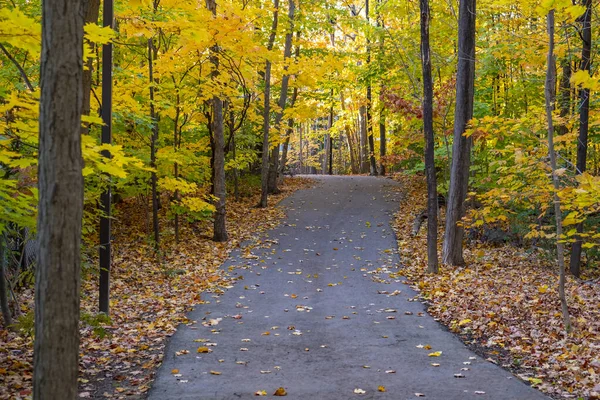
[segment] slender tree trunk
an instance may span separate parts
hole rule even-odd
[[[87,69],[83,71],[82,82],[82,91],[83,95],[82,108],[82,115],[90,115],[91,109],[91,93],[93,70],[93,60],[91,57],[86,63]],[[88,0],[85,9],[85,24],[90,23],[97,23],[99,18],[100,0]],[[83,134],[88,134],[89,128],[86,124],[83,129]]]
[[[576,174],[581,174],[586,171],[588,139],[589,115],[589,109],[590,89],[584,88],[579,91],[580,102],[579,113],[580,121],[577,148]],[[592,35],[591,28],[592,6],[592,0],[583,0],[586,10],[582,20],[582,58],[580,66],[580,70],[588,71],[591,75],[591,62],[590,58],[591,54]],[[581,263],[582,243],[581,236],[577,235],[573,244],[570,260],[570,270],[573,275],[579,277],[581,268]],[[583,233],[583,224],[579,223],[576,228],[579,234]]]
[[[369,170],[368,142],[367,135],[367,127],[366,106],[362,106],[359,108],[360,130],[359,145],[360,173],[367,173]]]
[[[547,26],[549,45],[547,60],[547,72],[545,86],[546,115],[548,127],[548,144],[552,173],[552,181],[554,189],[553,200],[554,198],[554,209],[556,221],[557,247],[557,256],[559,267],[559,295],[561,306],[564,326],[566,331],[570,332],[571,326],[565,291],[565,272],[564,245],[562,241],[563,230],[560,198],[558,196],[559,184],[559,180],[556,174],[557,164],[553,140],[554,130],[552,114],[554,109],[556,76],[556,69],[554,51],[554,9],[547,14]]]
[[[6,285],[6,275],[5,273],[7,265],[7,258],[6,235],[5,233],[0,233],[0,306],[3,318],[5,328],[9,329],[8,328],[12,323],[12,315],[9,306],[8,297],[8,293]]]
[[[180,95],[178,90],[176,98],[176,112],[173,125],[173,148],[174,152],[178,152],[179,148],[179,138],[178,140],[179,132],[180,103]],[[174,220],[175,243],[179,245],[179,213],[175,211]],[[174,169],[174,178],[177,179],[179,178],[179,172],[178,163],[176,160],[173,165]],[[174,200],[175,204],[178,204],[180,199],[180,195],[177,189],[174,194]]]
[[[288,122],[288,126],[287,130],[284,144],[282,152],[281,160],[279,168],[280,168],[280,175],[283,176],[283,172],[286,166],[290,139],[293,132],[294,126],[294,119],[289,117]],[[290,103],[290,107],[294,107],[298,94],[298,89],[296,86],[293,91],[292,97]],[[301,157],[301,150],[300,155]]]
[[[212,114],[211,125],[211,129],[213,140],[213,193],[216,198],[213,231],[213,241],[218,242],[224,242],[228,240],[228,236],[226,228],[226,190],[225,167],[225,145],[224,128],[223,101],[219,96],[215,95],[211,101]],[[219,74],[218,44],[210,48],[210,59],[213,69],[211,73],[211,79],[216,80]],[[217,5],[216,0],[206,0],[206,4],[209,11],[216,17]]]
[[[365,115],[366,113],[366,126],[368,139],[369,153],[368,158],[369,156],[370,175],[377,176],[378,174],[375,156],[375,152],[373,132],[372,105],[372,87],[370,77],[367,84],[367,94],[366,92],[367,101]],[[367,34],[366,41],[366,46],[367,54],[366,63],[368,69],[371,62],[371,55],[370,40]],[[369,0],[365,0],[365,12],[367,23],[369,22]]]
[[[281,123],[285,109],[290,76],[287,72],[288,68],[289,67],[285,66],[281,86],[280,94],[278,103],[279,109],[275,116],[274,126],[279,134],[281,127]],[[269,185],[268,189],[269,193],[277,193],[280,191],[277,187],[277,177],[279,169],[279,135],[275,146],[272,151],[270,159],[268,185]],[[284,48],[284,62],[290,59],[292,52],[292,42],[294,26],[294,21],[295,7],[294,0],[288,0],[289,7],[288,12],[289,30],[286,34]]]
[[[153,74],[153,65],[155,50],[153,40],[151,37],[148,41],[149,83],[150,81],[150,116],[152,123],[151,149],[150,153],[151,159],[151,166],[154,170],[151,174],[152,208],[154,240],[154,248],[157,253],[160,248],[160,235],[158,214],[159,210],[159,204],[157,183],[156,160],[156,150],[159,134],[158,117],[156,112],[154,103],[155,95],[155,90],[154,86],[155,82]]]
[[[272,67],[271,61],[267,59],[264,74],[264,85],[265,83],[264,94],[263,121],[263,137],[262,154],[261,177],[261,197],[259,207],[263,208],[267,207],[269,188],[269,144],[270,114],[271,70]],[[279,0],[274,0],[274,9],[273,20],[267,48],[269,52],[272,50],[277,30],[278,20]]]
[[[467,195],[470,163],[470,156],[473,139],[463,136],[467,125],[473,114],[474,81],[475,67],[475,34],[476,0],[460,0],[459,12],[458,65],[456,84],[456,96],[454,130],[454,139],[452,155],[451,173],[446,215],[445,236],[443,246],[443,262],[452,265],[463,265],[463,243],[464,229],[458,224],[461,220],[465,213],[465,200]]]
[[[331,106],[330,111],[328,117],[328,128],[329,134],[327,135],[328,145],[328,150],[327,154],[328,162],[327,161],[328,167],[328,174],[333,176],[333,141],[331,131],[333,124],[333,106]],[[331,96],[333,99],[333,89],[331,92]]]
[[[109,314],[110,310],[110,275],[112,244],[111,241],[111,206],[112,200],[110,175],[105,177],[108,183],[100,195],[99,207],[101,211],[99,225],[99,311]],[[112,144],[112,125],[113,81],[112,77],[113,63],[113,47],[112,43],[103,44],[102,61],[102,117],[103,123],[101,131],[101,144]],[[103,25],[112,29],[114,21],[114,4],[112,0],[105,1],[103,12]],[[84,87],[83,89],[84,101],[88,101],[87,108],[89,113],[89,99],[84,98],[92,88]],[[111,158],[109,150],[103,150],[101,155],[107,159]],[[84,74],[84,84],[85,82],[85,72]]]
[[[427,212],[428,227],[427,236],[428,272],[433,273],[438,273],[437,236],[437,226],[438,200],[436,175],[434,154],[435,146],[433,124],[433,86],[431,68],[429,36],[429,23],[430,17],[429,0],[420,0],[421,22],[421,52],[423,83],[423,114],[425,145],[425,159],[428,197]]]
[[[35,328],[33,394],[35,400],[75,399],[77,395],[79,342],[80,274],[80,252],[83,206],[83,162],[81,150],[81,117],[83,98],[82,90],[84,2],[60,0],[42,2],[42,44],[40,76],[41,89],[39,125],[39,153],[38,176],[39,199],[38,216],[38,245],[35,284]]]

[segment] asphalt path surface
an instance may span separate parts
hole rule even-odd
[[[548,398],[505,370],[477,356],[427,314],[413,291],[394,272],[398,266],[397,244],[390,223],[398,207],[401,187],[390,179],[370,177],[318,177],[314,188],[298,191],[281,204],[287,208],[287,219],[262,239],[265,246],[233,253],[223,268],[233,267],[231,274],[244,278],[221,295],[208,298],[209,304],[198,305],[188,318],[195,322],[180,326],[167,345],[164,360],[149,395],[152,400],[183,399],[252,399],[263,389],[269,398],[282,386],[290,399],[412,399],[423,396],[427,399],[453,400],[464,399],[531,400]],[[184,349],[190,353],[176,355]],[[429,354],[442,352],[436,357]]]

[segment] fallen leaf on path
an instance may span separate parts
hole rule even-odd
[[[354,393],[357,394],[361,394],[361,395],[366,393],[366,391],[362,389],[358,388],[356,388],[355,390],[354,388]]]
[[[279,387],[274,393],[273,395],[276,396],[287,396],[287,392],[286,391],[283,387]]]
[[[436,351],[438,352],[433,352],[428,354],[429,357],[437,357],[441,356],[442,352],[443,351]]]

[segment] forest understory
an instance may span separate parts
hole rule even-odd
[[[160,225],[164,227],[162,254],[156,256],[149,238],[146,207],[134,198],[129,199],[118,206],[114,224],[115,231],[112,270],[110,319],[97,311],[98,289],[96,260],[91,258],[84,269],[82,290],[79,398],[143,398],[162,359],[165,342],[179,324],[189,322],[185,315],[193,306],[211,301],[211,295],[234,283],[220,267],[230,252],[243,244],[245,253],[262,244],[261,233],[278,225],[284,215],[284,210],[276,205],[283,199],[299,189],[312,185],[312,181],[305,178],[286,178],[279,194],[273,195],[271,205],[264,209],[255,207],[260,197],[259,188],[249,188],[239,202],[233,203],[227,214],[230,240],[224,243],[212,242],[212,224],[208,221],[182,225],[180,245],[175,245],[172,225],[163,211]],[[7,329],[0,324],[0,399],[26,399],[32,396],[33,344],[33,291],[29,289],[19,294],[21,315],[16,325],[16,331]]]
[[[402,267],[397,274],[407,278],[407,283],[420,293],[419,299],[429,305],[428,312],[451,331],[457,334],[473,350],[491,362],[510,370],[523,380],[554,398],[600,399],[600,270],[598,266],[587,269],[581,280],[569,275],[566,287],[567,299],[573,327],[571,334],[566,334],[562,321],[558,290],[558,269],[553,255],[540,248],[517,247],[510,243],[501,245],[472,240],[466,244],[464,251],[466,265],[462,267],[441,266],[439,275],[426,273],[427,259],[426,223],[416,236],[411,235],[414,221],[427,205],[426,179],[421,176],[396,175],[396,179],[404,184],[403,197],[395,222]],[[444,208],[441,208],[439,238],[443,237]],[[438,253],[442,254],[440,240]]]

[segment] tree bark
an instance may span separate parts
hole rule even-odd
[[[263,119],[263,137],[262,154],[261,177],[261,197],[259,207],[263,208],[267,207],[268,202],[269,176],[269,141],[270,117],[271,67],[271,61],[267,59],[264,74],[264,96]],[[274,0],[274,9],[273,20],[267,48],[268,52],[272,50],[277,30],[278,20],[279,0]]]
[[[454,133],[450,182],[446,215],[445,236],[443,247],[443,262],[452,265],[463,265],[463,243],[464,229],[459,224],[465,212],[465,200],[467,195],[470,163],[470,156],[473,139],[463,136],[467,125],[473,114],[474,81],[475,69],[475,34],[476,0],[460,0],[459,11],[458,66],[456,81],[456,95]]]
[[[577,147],[576,174],[581,174],[586,171],[588,139],[589,115],[589,108],[590,90],[587,88],[582,88],[579,92],[580,101],[579,114],[579,133]],[[590,58],[591,54],[592,35],[591,30],[592,0],[583,0],[582,3],[586,6],[586,11],[582,19],[582,57],[580,66],[580,70],[588,71],[591,75],[591,62]],[[570,271],[574,276],[579,277],[581,272],[581,263],[582,243],[581,236],[577,235],[573,244],[570,260]],[[583,232],[583,224],[579,223],[576,228],[579,235]]]
[[[152,123],[152,130],[150,156],[151,156],[151,166],[154,170],[151,174],[152,210],[154,239],[154,248],[157,253],[160,248],[160,234],[158,214],[159,210],[159,204],[157,183],[156,160],[156,150],[159,134],[158,116],[155,111],[154,100],[155,89],[154,86],[155,82],[153,74],[153,65],[155,50],[153,40],[151,37],[148,41],[148,53],[150,93],[150,116]]]
[[[86,63],[87,69],[83,71],[82,82],[82,92],[83,96],[82,107],[82,115],[90,115],[91,109],[91,93],[93,69],[93,59],[90,58]],[[99,18],[100,0],[88,0],[85,9],[85,19],[84,23],[97,23]],[[89,128],[86,124],[83,129],[83,134],[88,134]]]
[[[366,124],[369,152],[368,158],[369,156],[370,175],[377,176],[378,174],[375,156],[374,140],[373,133],[372,106],[372,91],[371,78],[368,78],[366,98],[367,96],[366,112]],[[367,56],[366,61],[367,68],[370,68],[371,60],[371,55],[370,40],[367,34],[366,41]],[[369,22],[369,0],[365,0],[365,13],[367,22]]]
[[[282,151],[281,161],[279,167],[280,175],[283,176],[283,172],[286,166],[290,139],[293,132],[294,124],[294,119],[289,117],[288,122],[288,126],[285,140],[284,145]],[[290,107],[293,107],[296,101],[298,94],[298,89],[296,86],[293,91],[292,97],[290,103]],[[302,151],[300,146],[300,151],[299,153],[301,158]]]
[[[359,109],[360,128],[359,145],[359,153],[360,173],[365,173],[369,172],[369,161],[368,152],[367,125],[366,110],[366,106],[361,106]]]
[[[428,272],[433,273],[437,273],[439,268],[438,264],[437,247],[437,224],[438,205],[437,186],[434,154],[435,148],[433,121],[433,85],[431,69],[429,34],[429,23],[430,17],[429,0],[420,0],[421,28],[421,52],[423,83],[423,116],[425,143],[425,164],[426,168],[428,200],[427,207],[427,248]]]
[[[274,125],[278,133],[280,132],[283,115],[285,110],[290,76],[287,72],[288,68],[289,67],[285,66],[281,86],[280,94],[278,103],[279,109],[275,116]],[[279,169],[279,140],[273,149],[271,154],[269,167],[268,188],[268,193],[277,193],[280,191],[277,187],[277,177]],[[284,48],[284,62],[290,59],[292,51],[292,41],[294,26],[294,21],[295,7],[294,0],[288,0],[289,6],[288,12],[289,30],[286,34]]]
[[[7,329],[12,323],[12,315],[9,306],[8,297],[8,293],[6,285],[6,275],[5,273],[7,265],[7,258],[6,235],[5,233],[0,233],[0,306],[3,318],[5,328]]]
[[[39,126],[39,153],[38,176],[39,197],[38,218],[38,244],[35,286],[35,328],[33,394],[34,400],[75,399],[77,395],[79,340],[80,274],[80,251],[83,205],[83,188],[81,140],[81,117],[83,98],[82,90],[84,2],[63,0],[43,1],[42,12],[42,44],[40,76],[41,88]]]
[[[552,172],[552,181],[554,189],[553,197],[554,203],[554,210],[556,222],[557,256],[559,267],[559,296],[560,300],[564,326],[566,331],[570,332],[571,326],[565,291],[565,272],[564,245],[562,241],[563,229],[562,224],[561,203],[558,195],[559,185],[559,180],[556,174],[557,164],[553,140],[554,130],[552,113],[553,113],[555,99],[556,69],[554,51],[554,9],[547,14],[547,26],[549,45],[547,60],[547,70],[545,86],[545,92],[546,114],[548,129],[548,143],[549,155]]]
[[[218,242],[224,242],[228,240],[228,236],[226,228],[226,190],[225,167],[225,147],[224,128],[223,101],[219,96],[214,95],[211,101],[212,112],[211,129],[214,143],[213,150],[213,193],[216,198],[213,231],[213,241]],[[213,67],[211,75],[211,79],[216,80],[219,74],[218,44],[210,48],[210,61]],[[216,0],[206,0],[207,7],[215,18],[217,7]]]

